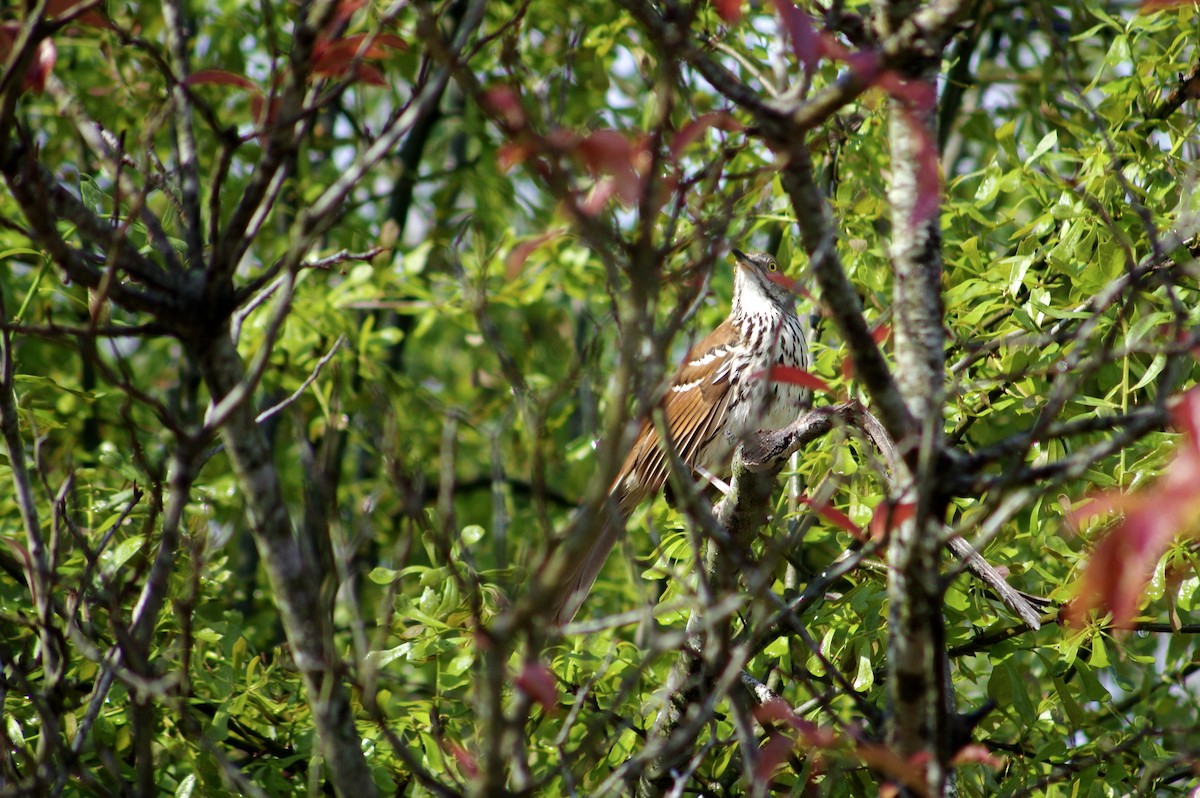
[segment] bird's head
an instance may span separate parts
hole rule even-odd
[[[735,313],[740,310],[744,313],[761,313],[770,309],[765,305],[772,305],[780,311],[789,311],[794,308],[795,296],[782,281],[776,281],[781,274],[777,261],[772,255],[764,252],[743,252],[734,248],[732,252],[736,265],[734,287],[733,306]]]

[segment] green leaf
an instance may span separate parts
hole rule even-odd
[[[874,673],[869,656],[864,653],[859,655],[858,660],[858,667],[852,685],[854,689],[860,692],[864,692],[870,689],[874,684]]]
[[[1110,664],[1108,657],[1103,635],[1097,634],[1090,639],[1092,650],[1089,659],[1089,664],[1094,668],[1107,668]]]
[[[369,665],[377,669],[381,669],[395,661],[401,659],[408,658],[412,652],[414,647],[414,643],[408,642],[387,650],[381,651],[374,651],[368,652],[366,659]]]
[[[26,747],[25,739],[21,725],[17,718],[12,715],[8,715],[5,722],[6,731],[9,738],[17,747]]]
[[[1044,154],[1057,145],[1058,139],[1057,131],[1052,130],[1041,139],[1030,155],[1025,161],[1025,165],[1028,166],[1034,163]]]
[[[129,559],[139,552],[144,544],[143,537],[131,537],[123,540],[106,550],[104,560],[106,569],[113,571],[120,569]]]
[[[368,579],[372,582],[379,585],[389,585],[401,576],[399,571],[377,566],[368,573]]]
[[[195,792],[197,781],[195,774],[190,774],[181,780],[174,794],[176,798],[191,798]]]
[[[1072,694],[1068,685],[1057,675],[1051,676],[1064,711],[1076,731],[1088,728],[1087,717]]]

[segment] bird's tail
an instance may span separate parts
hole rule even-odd
[[[632,507],[626,507],[628,502],[619,497],[619,491],[615,490],[600,507],[597,517],[590,523],[586,523],[588,519],[577,517],[572,526],[586,525],[591,531],[590,538],[580,550],[577,558],[563,580],[553,618],[555,625],[562,627],[573,619],[586,598],[616,543],[624,531],[627,519]],[[582,529],[571,530],[576,533]]]

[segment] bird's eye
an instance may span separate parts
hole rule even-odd
[[[778,271],[778,265],[774,260],[770,260],[767,265],[769,271],[774,272]]]

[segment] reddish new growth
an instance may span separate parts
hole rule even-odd
[[[515,678],[515,686],[544,708],[547,712],[551,712],[556,708],[558,700],[558,692],[557,681],[551,669],[543,662],[539,660],[529,660],[523,665],[521,673]]]
[[[1100,514],[1123,513],[1124,517],[1096,548],[1078,585],[1077,597],[1067,610],[1071,623],[1082,624],[1093,609],[1101,609],[1112,613],[1114,626],[1129,629],[1137,613],[1137,605],[1159,559],[1178,534],[1196,534],[1195,522],[1200,513],[1200,394],[1200,388],[1194,388],[1183,395],[1172,411],[1173,423],[1183,434],[1184,440],[1166,471],[1151,487],[1129,494],[1113,491],[1091,500],[1071,514],[1070,521],[1077,525],[1082,518]]]
[[[581,163],[594,181],[588,195],[576,203],[575,210],[587,216],[597,215],[613,196],[627,206],[635,205],[642,196],[651,159],[645,134],[628,134],[609,129],[603,129],[584,134],[559,127],[543,136],[532,130],[519,96],[513,88],[501,85],[487,89],[482,96],[482,104],[510,138],[497,152],[497,163],[503,171],[521,163],[532,162],[536,171],[544,171],[548,168],[542,157],[556,154],[570,157]]]
[[[833,34],[815,29],[812,20],[790,0],[774,0],[775,7],[789,36],[793,52],[808,74],[812,73],[822,58],[843,62],[865,88],[879,88],[901,104],[903,115],[917,144],[915,158],[917,165],[917,196],[908,220],[911,228],[935,218],[940,203],[940,164],[935,138],[921,118],[932,111],[936,103],[936,91],[929,83],[906,79],[894,70],[885,68],[881,54],[873,49],[852,49],[839,42]]]
[[[355,12],[366,4],[360,0],[344,0],[338,6],[331,20],[322,30],[314,44],[311,60],[311,77],[342,79],[348,82],[383,87],[388,84],[381,70],[367,61],[383,59],[390,54],[409,48],[407,43],[396,35],[384,33],[369,34],[363,33],[341,36],[338,32],[346,26]],[[269,91],[244,75],[219,68],[203,68],[191,73],[182,83],[188,87],[204,85],[229,86],[245,90],[250,93],[249,101],[252,115],[256,123],[264,126],[272,124],[277,117],[280,101],[276,90],[282,78],[276,74],[273,84],[276,88]]]

